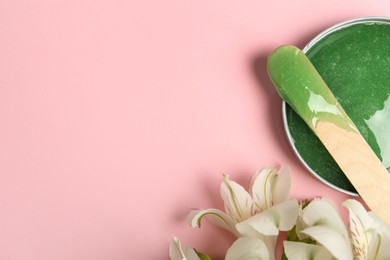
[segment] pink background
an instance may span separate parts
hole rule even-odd
[[[185,221],[190,208],[222,207],[218,189],[224,172],[245,186],[254,171],[264,166],[287,165],[291,168],[293,183],[292,197],[326,196],[339,203],[348,197],[320,183],[301,166],[289,146],[282,128],[281,115],[281,102],[266,75],[265,60],[270,51],[282,44],[294,44],[302,47],[320,31],[340,21],[365,15],[390,15],[390,4],[383,2],[349,0],[315,1],[251,1],[187,0],[165,1],[83,1],[27,1],[1,0],[0,5],[0,259],[78,260],[167,259],[170,240],[174,234],[183,241],[217,258],[222,257],[233,238],[205,222],[203,229],[191,229]]]

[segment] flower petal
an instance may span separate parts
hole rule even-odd
[[[272,189],[273,182],[275,177],[276,177],[276,173],[277,169],[275,168],[266,168],[258,171],[252,176],[250,185],[250,189],[253,199],[254,203],[257,205],[258,211],[263,211],[273,206]]]
[[[306,243],[300,242],[284,241],[284,251],[288,259],[305,259],[320,260],[324,260],[333,259],[333,257],[323,246],[319,245],[308,244]]]
[[[352,250],[347,230],[341,218],[332,203],[325,199],[318,199],[313,201],[304,209],[303,216],[303,220],[309,227],[302,231],[304,233],[310,236],[327,249],[332,255],[338,259],[346,259],[344,260],[352,259]]]
[[[349,240],[347,240],[343,237],[336,231],[329,228],[329,226],[314,226],[301,231],[310,236],[314,239],[320,244],[324,246],[335,258],[340,259],[353,259],[352,250],[349,244]]]
[[[390,226],[387,224],[385,222],[372,212],[368,212],[368,214],[373,220],[373,230],[371,242],[369,246],[369,254],[368,259],[390,259],[390,247],[387,245],[390,245]]]
[[[364,208],[358,201],[351,199],[345,201],[342,205],[349,210],[349,226],[351,238],[352,246],[354,254],[354,259],[368,259],[369,249],[369,245],[371,241],[371,234],[370,230],[373,225],[373,219],[369,216],[367,211]]]
[[[245,237],[241,237],[236,240],[227,252],[225,260],[249,259],[254,260],[267,260],[270,258],[269,253],[265,244],[261,239],[257,238]]]
[[[182,246],[178,238],[177,237],[173,237],[169,250],[169,255],[171,260],[200,260],[200,259],[195,250],[186,246]]]
[[[224,180],[221,185],[221,196],[224,202],[225,208],[226,213],[232,217],[236,222],[240,222],[252,216],[253,210],[254,210],[252,197],[249,194],[244,188],[235,182],[230,180],[228,176],[224,175]]]
[[[253,230],[263,235],[268,236],[274,236],[278,235],[279,231],[287,231],[291,229],[295,225],[298,215],[298,204],[297,200],[291,200],[272,207],[263,212],[256,215],[252,217],[247,220],[236,225],[236,229],[238,230],[241,235],[249,235],[253,234]]]
[[[290,194],[291,182],[291,178],[289,170],[287,167],[282,167],[279,172],[274,179],[274,182],[272,186],[272,196],[273,204],[278,204],[288,200]]]
[[[237,232],[235,227],[236,223],[233,219],[224,212],[220,210],[216,209],[208,209],[204,210],[192,210],[189,215],[188,219],[190,227],[195,227],[199,228],[201,225],[202,218],[205,217],[213,224],[219,227],[229,231],[233,233],[238,236],[238,232]]]
[[[373,229],[384,235],[389,236],[390,236],[390,225],[389,225],[386,223],[373,212],[368,212],[369,217],[373,219]]]
[[[295,231],[296,235],[300,241],[301,241],[310,237],[309,236],[301,232],[303,230],[307,228],[308,226],[303,220],[303,209],[311,202],[308,200],[307,200],[300,202],[299,209],[299,211],[297,221],[295,227]]]

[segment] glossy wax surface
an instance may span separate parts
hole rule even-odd
[[[390,25],[382,23],[363,23],[349,26],[338,30],[324,37],[308,50],[306,54],[345,110],[386,168],[390,168],[390,139],[385,136],[390,131],[390,100],[389,96],[390,90]],[[317,173],[320,177],[346,191],[355,192],[355,190],[336,163],[304,122],[288,105],[286,109],[288,126],[296,148],[303,159],[313,171]]]

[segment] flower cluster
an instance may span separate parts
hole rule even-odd
[[[349,210],[349,225],[345,225],[332,202],[326,199],[317,199],[299,202],[295,199],[289,199],[291,181],[290,174],[287,168],[266,168],[256,172],[252,178],[250,184],[249,192],[225,175],[220,190],[226,212],[217,209],[195,210],[190,213],[189,222],[192,227],[200,228],[203,218],[207,219],[217,226],[233,233],[237,238],[226,253],[225,260],[244,259],[276,259],[276,242],[281,231],[288,231],[288,237],[283,243],[283,259],[312,259],[316,260],[331,259],[390,259],[390,227],[371,212],[367,212],[363,206],[357,201],[352,199],[346,200],[342,205]],[[171,260],[198,260],[211,259],[209,256],[190,247],[182,245],[178,238],[174,237],[170,246],[169,252]]]

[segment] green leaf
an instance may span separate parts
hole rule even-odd
[[[284,250],[283,249],[282,260],[288,260],[287,256],[286,255]]]
[[[287,240],[290,241],[299,241],[299,238],[296,232],[296,225],[294,225],[294,226],[289,232],[288,230],[287,236]]]
[[[209,256],[205,254],[200,252],[195,249],[196,254],[198,255],[201,260],[211,260],[213,259]]]

